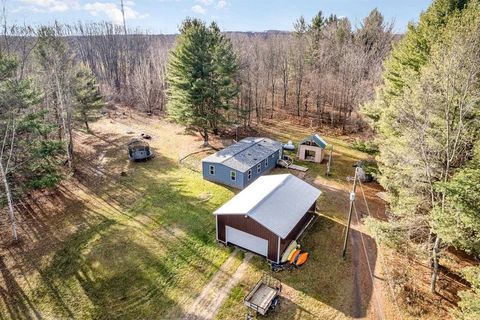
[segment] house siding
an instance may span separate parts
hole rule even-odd
[[[244,184],[244,175],[240,171],[232,169],[220,163],[202,162],[202,168],[203,178],[210,181],[219,183],[230,186],[235,188],[242,189]],[[230,179],[230,172],[235,170],[236,174],[236,180],[234,181]],[[213,175],[210,174],[209,167],[211,165],[215,167],[215,174]]]
[[[210,181],[215,182],[233,187],[239,189],[243,189],[257,179],[257,178],[275,168],[278,160],[282,156],[282,151],[283,150],[279,149],[272,153],[268,157],[268,164],[266,167],[264,162],[266,158],[262,158],[259,162],[249,169],[253,172],[250,181],[248,178],[248,170],[245,172],[241,172],[232,168],[228,167],[221,163],[215,163],[204,161],[202,161],[202,168],[203,178]],[[230,178],[230,172],[234,170],[237,174],[236,181],[232,181]],[[211,175],[209,171],[209,166],[212,165],[215,167],[215,175]],[[259,173],[257,171],[257,165],[261,163],[261,169]]]
[[[315,153],[315,157],[313,161],[313,162],[317,163],[321,163],[322,162],[324,158],[325,150],[322,148],[317,146],[313,146],[305,145],[301,144],[298,149],[297,156],[300,160],[307,161],[312,161],[305,158],[305,151],[314,151]]]
[[[268,241],[268,254],[267,259],[273,262],[277,262],[278,258],[278,236],[251,218],[247,217],[243,215],[217,215],[217,240],[221,242],[226,243],[226,225],[236,229],[243,231],[261,238]]]

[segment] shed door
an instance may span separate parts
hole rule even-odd
[[[228,226],[226,226],[226,241],[233,244],[261,255],[267,257],[268,253],[268,240],[259,237]]]

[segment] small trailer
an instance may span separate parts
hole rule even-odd
[[[281,282],[277,279],[268,275],[269,274],[263,274],[261,278],[254,287],[247,295],[244,300],[244,305],[249,308],[254,310],[258,314],[265,316],[269,310],[274,309],[279,303],[279,296],[281,292],[282,287]],[[246,319],[254,319],[254,317],[250,314]]]
[[[146,142],[138,139],[133,139],[129,142],[128,147],[128,154],[129,158],[133,161],[137,161],[148,160],[154,157],[154,153]]]

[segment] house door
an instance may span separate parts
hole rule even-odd
[[[268,255],[268,240],[267,240],[234,228],[226,226],[226,239],[227,243],[230,243],[258,254],[267,257]]]

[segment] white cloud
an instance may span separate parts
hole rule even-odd
[[[94,3],[89,3],[85,4],[84,8],[87,12],[93,16],[105,16],[109,18],[113,23],[118,24],[123,24],[123,18],[121,9],[116,3],[110,2],[105,3],[103,2],[96,2]],[[135,2],[131,1],[124,2],[125,19],[128,20],[138,19],[148,16],[143,14],[141,14],[132,8]]]
[[[199,5],[195,5],[190,9],[195,13],[200,14],[204,14],[206,13],[206,9]]]
[[[63,12],[80,7],[77,0],[18,0],[21,5],[17,9],[17,11],[28,10],[26,11],[43,12]]]
[[[213,0],[195,0],[195,2],[208,6],[212,4],[215,1]]]
[[[223,0],[222,0],[218,1],[218,2],[216,7],[220,9],[224,8],[228,5],[227,1]]]

